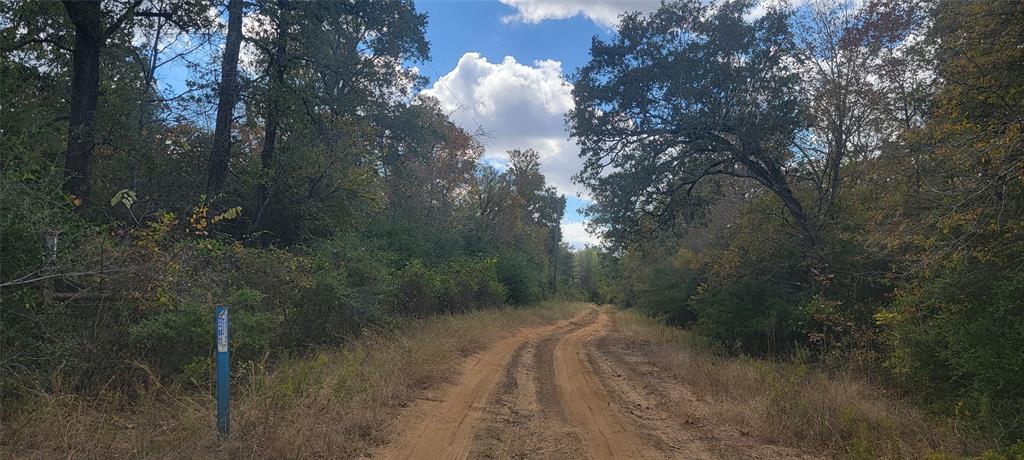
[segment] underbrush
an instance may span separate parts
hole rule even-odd
[[[616,331],[650,344],[650,358],[656,365],[706,398],[714,416],[741,429],[747,430],[768,442],[799,448],[816,447],[826,449],[848,458],[957,458],[960,453],[979,451],[977,442],[961,432],[952,421],[931,417],[905,403],[896,395],[850,373],[826,373],[812,367],[797,356],[790,361],[780,362],[744,357],[727,357],[713,349],[706,340],[688,331],[667,325],[633,310],[619,310],[612,315]]]
[[[272,369],[258,362],[238,370],[232,414],[232,433],[225,441],[217,438],[212,387],[203,392],[189,392],[181,388],[156,386],[130,403],[111,395],[89,398],[70,394],[36,393],[22,414],[3,424],[3,456],[23,458],[98,457],[208,458],[237,457],[289,458],[306,457],[350,458],[362,455],[388,438],[391,424],[400,409],[414,400],[423,390],[454,378],[462,358],[519,329],[570,317],[584,307],[583,303],[549,302],[529,307],[480,310],[404,321],[389,332],[371,332],[338,348],[324,348],[275,364]]]

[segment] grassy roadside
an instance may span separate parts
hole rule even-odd
[[[846,458],[866,459],[883,458],[959,458],[952,453],[976,451],[977,447],[948,421],[929,417],[880,388],[854,376],[846,374],[826,374],[802,364],[793,362],[775,362],[757,359],[724,357],[714,354],[691,332],[663,324],[634,310],[615,310],[612,317],[616,331],[649,345],[649,356],[654,364],[687,385],[709,405],[713,416],[724,422],[748,431],[767,441],[784,446],[825,449]]]
[[[357,457],[387,439],[397,412],[424,390],[453,378],[462,358],[523,327],[548,324],[579,312],[586,303],[550,302],[526,308],[490,309],[404,322],[395,332],[369,334],[337,350],[323,350],[304,357],[275,364],[269,371],[254,363],[243,367],[245,385],[235,390],[232,415],[232,434],[227,441],[218,440],[214,431],[214,401],[209,394],[189,394],[175,388],[156,388],[131,405],[113,398],[100,401],[69,395],[39,395],[37,409],[2,424],[3,457],[32,458],[76,457],[92,458],[127,457],[173,458],[252,457],[288,458],[305,457]]]

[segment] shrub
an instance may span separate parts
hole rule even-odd
[[[514,253],[505,253],[498,257],[496,268],[498,281],[503,285],[507,294],[507,301],[512,304],[521,305],[541,300],[543,283],[542,276],[542,270],[538,270],[536,265],[532,263],[526,255]]]
[[[692,305],[697,314],[699,330],[710,338],[739,350],[761,354],[770,354],[778,352],[800,337],[793,321],[795,307],[788,300],[784,291],[770,284],[738,280],[726,286],[721,286],[714,290],[704,290],[692,299]]]
[[[497,269],[497,260],[492,258],[482,259],[461,258],[448,263],[445,268],[452,282],[450,286],[451,290],[447,296],[448,305],[451,310],[469,310],[496,306],[504,301],[506,294],[504,287],[498,282]]]
[[[142,360],[160,377],[203,383],[207,381],[209,374],[202,374],[202,369],[209,369],[210,359],[213,355],[213,307],[184,306],[180,308],[169,309],[143,319],[131,327],[129,340],[130,352]],[[270,349],[271,338],[279,321],[272,314],[231,308],[230,313],[230,348],[233,363],[253,362],[261,359]]]
[[[500,304],[505,296],[504,287],[498,282],[497,261],[493,259],[481,259],[459,258],[437,267],[428,267],[416,258],[409,262],[395,274],[394,299],[395,311],[408,316],[422,317],[430,314],[473,310]]]
[[[449,290],[444,278],[417,259],[413,259],[396,273],[393,303],[395,311],[408,316],[423,317],[436,312],[442,311],[443,294]]]
[[[284,343],[289,344],[293,347],[315,344],[322,345],[338,344],[357,335],[363,330],[369,327],[386,325],[389,321],[388,317],[377,305],[375,299],[360,296],[358,291],[349,288],[343,283],[326,273],[318,273],[312,287],[303,290],[296,298],[295,304],[291,306],[286,314],[287,320],[284,326]]]
[[[679,266],[671,260],[658,259],[646,267],[641,275],[643,279],[636,293],[636,303],[645,311],[654,316],[663,318],[670,324],[682,326],[696,320],[696,315],[690,305],[689,300],[697,291],[699,284],[699,272],[689,267]]]
[[[212,312],[208,314],[203,309],[193,306],[165,310],[142,320],[130,329],[129,345],[134,353],[154,369],[158,376],[164,377],[177,375],[198,358],[211,356],[213,352],[213,341]]]
[[[878,319],[889,328],[888,340],[893,350],[887,364],[897,377],[912,389],[919,400],[933,404],[943,412],[963,417],[972,423],[977,430],[1008,444],[1024,437],[1024,353],[1024,310],[1020,307],[1024,294],[1024,272],[1018,271],[999,276],[993,274],[990,267],[977,264],[959,264],[937,273],[898,293],[894,311],[882,313]]]

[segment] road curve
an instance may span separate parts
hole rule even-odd
[[[652,363],[650,345],[615,333],[607,308],[592,307],[572,318],[552,325],[526,329],[467,359],[457,382],[433,392],[434,398],[423,398],[407,409],[398,422],[398,435],[375,453],[374,457],[388,459],[543,458],[572,459],[640,459],[663,458],[709,459],[723,458],[810,459],[828,457],[828,453],[812,452],[766,443],[716,417],[714,405]]]
[[[402,435],[379,453],[379,457],[385,459],[465,459],[470,449],[473,432],[485,406],[516,349],[525,343],[557,332],[583,320],[588,312],[582,312],[572,319],[559,322],[553,325],[531,328],[498,342],[486,350],[471,357],[465,365],[459,382],[449,388],[439,401],[422,401],[407,414],[408,423]]]
[[[658,454],[643,443],[634,428],[635,424],[618,409],[595,374],[587,364],[587,352],[585,345],[608,331],[610,321],[606,313],[601,311],[596,321],[586,327],[572,332],[559,342],[554,351],[555,380],[570,422],[579,429],[589,459],[628,459],[661,458]]]

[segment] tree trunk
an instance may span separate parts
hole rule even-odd
[[[155,73],[159,65],[160,45],[163,30],[168,21],[167,17],[168,13],[163,11],[164,4],[160,2],[158,11],[148,15],[155,18],[156,22],[153,41],[150,46],[149,55],[144,70],[144,89],[146,96],[152,100],[142,103],[138,111],[137,127],[140,141],[130,158],[132,185],[133,190],[139,190],[141,186],[141,165],[143,161],[149,161],[152,155],[152,146],[156,143],[154,138],[147,128],[147,124],[154,122],[149,111],[157,105],[156,101],[159,97],[159,91],[156,85]]]
[[[560,246],[561,234],[560,225],[556,225],[553,230],[554,250],[552,259],[553,261],[552,286],[552,292],[557,294],[558,284],[558,258],[560,250]]]
[[[283,85],[287,64],[287,51],[289,22],[288,13],[288,0],[278,0],[278,10],[279,14],[277,36],[275,40],[275,52],[271,67],[267,111],[265,117],[265,133],[261,158],[261,164],[265,177],[269,177],[274,174],[274,160],[280,120],[281,105],[280,100],[283,95]],[[254,226],[259,228],[268,211],[273,192],[273,179],[270,185],[260,182],[257,195],[257,209],[254,221]]]
[[[238,60],[242,36],[243,0],[228,0],[228,31],[223,55],[218,107],[212,147],[208,170],[207,196],[209,200],[213,200],[222,190],[226,179],[231,145],[231,132],[234,110],[238,97],[239,90],[238,73]]]
[[[757,181],[767,188],[779,198],[793,219],[798,231],[804,240],[805,248],[809,255],[816,253],[820,242],[820,237],[816,228],[811,221],[800,202],[793,193],[781,170],[776,165],[768,163],[763,164],[754,158],[766,157],[766,155],[744,154],[735,156],[736,160],[745,167],[753,177]]]
[[[71,89],[71,105],[63,189],[74,199],[81,200],[79,206],[84,205],[89,195],[92,152],[95,140],[95,123],[99,86],[100,51],[104,40],[104,35],[99,1],[66,1],[62,4],[75,27],[75,39],[72,54]]]

